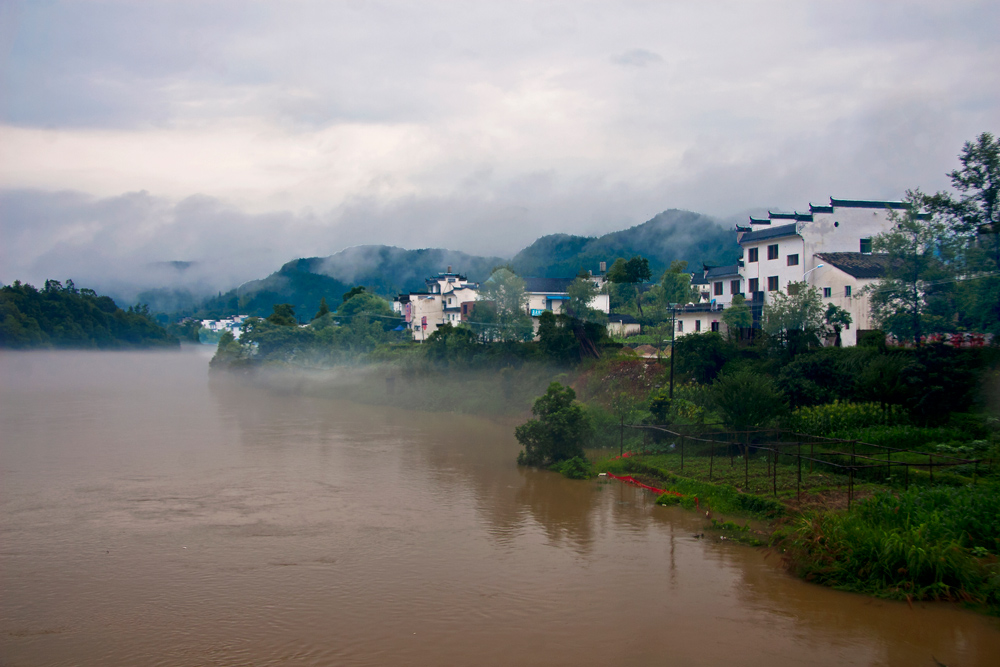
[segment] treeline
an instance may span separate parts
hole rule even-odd
[[[134,306],[122,311],[110,297],[98,295],[93,289],[77,289],[72,280],[67,280],[65,285],[55,280],[47,280],[41,290],[19,281],[0,289],[0,347],[20,349],[41,348],[127,348],[178,347],[178,338],[167,331],[153,320],[145,306]]]

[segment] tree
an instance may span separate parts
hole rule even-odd
[[[848,311],[832,303],[829,303],[825,312],[824,317],[828,330],[832,332],[835,337],[834,347],[842,347],[841,330],[852,323],[852,317]]]
[[[1000,139],[985,131],[973,142],[966,142],[959,157],[962,167],[949,173],[953,188],[958,192],[957,196],[941,191],[925,199],[928,210],[937,215],[946,223],[958,242],[958,273],[969,280],[963,286],[967,302],[963,315],[969,326],[979,330],[1000,333],[1000,278],[996,274],[1000,269]]]
[[[529,340],[533,333],[533,326],[530,317],[526,311],[528,297],[525,291],[525,282],[508,268],[502,267],[494,272],[487,281],[483,283],[480,292],[482,299],[490,303],[483,305],[482,312],[478,303],[476,309],[477,319],[482,322],[492,318],[491,326],[483,333],[488,339],[501,342],[522,341]]]
[[[770,377],[747,369],[741,369],[720,376],[712,386],[715,403],[719,409],[727,426],[735,430],[749,430],[764,427],[785,411],[784,396]]]
[[[873,318],[880,327],[900,339],[910,339],[919,347],[924,335],[943,326],[942,316],[934,314],[934,302],[945,296],[949,288],[949,268],[946,262],[953,248],[945,224],[934,217],[920,212],[927,198],[918,191],[908,191],[905,200],[906,206],[901,214],[890,210],[890,219],[893,223],[892,229],[873,237],[872,247],[874,252],[884,254],[884,274],[882,279],[866,288],[869,295]]]
[[[357,295],[362,294],[366,292],[366,288],[363,286],[355,286],[347,292],[343,294],[342,298],[342,302],[345,303]]]
[[[266,321],[279,326],[296,326],[298,323],[294,311],[294,306],[285,302],[284,304],[274,304],[272,314],[267,317]]]
[[[569,297],[566,308],[566,314],[580,320],[594,322],[606,322],[606,318],[602,312],[589,306],[599,293],[599,289],[596,285],[591,275],[585,271],[581,271],[566,289]]]
[[[772,336],[790,352],[794,354],[811,345],[818,345],[818,337],[823,321],[823,313],[822,302],[817,288],[809,286],[804,283],[789,283],[787,294],[780,291],[772,294],[771,302],[763,307],[763,329],[768,335]]]
[[[635,290],[636,306],[640,317],[643,317],[640,285],[652,276],[647,259],[637,255],[626,261],[622,258],[617,259],[607,273],[607,278],[611,283],[632,285]]]
[[[312,319],[314,321],[330,313],[331,312],[326,302],[325,297],[322,297],[320,304],[319,309]]]
[[[576,395],[572,387],[566,387],[557,382],[552,382],[549,386],[545,395],[538,398],[533,405],[532,412],[535,418],[515,428],[515,436],[524,449],[518,456],[518,463],[522,465],[544,466],[584,455],[582,444],[590,430],[590,424],[580,404],[575,402]]]
[[[697,303],[701,298],[698,289],[691,285],[691,275],[685,271],[688,265],[687,261],[674,260],[667,271],[663,275],[661,279],[661,285],[663,289],[663,297],[667,304],[685,304],[690,302]]]
[[[467,326],[454,326],[450,323],[445,323],[434,331],[426,340],[424,348],[427,359],[442,366],[455,366],[468,365],[472,361],[479,346],[476,334]]]
[[[740,293],[733,296],[730,306],[724,310],[721,317],[727,328],[727,334],[731,340],[735,337],[739,338],[743,329],[747,329],[752,327],[752,314],[744,296]]]

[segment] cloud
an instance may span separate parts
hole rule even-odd
[[[634,67],[644,67],[663,62],[663,58],[659,55],[650,51],[643,49],[633,49],[611,57],[612,62],[618,65]]]
[[[1000,131],[1000,44],[995,38],[1000,6],[993,2],[704,2],[296,3],[4,2],[0,11],[0,279],[85,276],[122,282],[150,279],[149,262],[196,261],[176,279],[214,285],[256,277],[297,256],[329,254],[356,243],[384,243],[408,247],[444,246],[481,254],[509,255],[544,232],[600,233],[642,222],[666,208],[685,208],[721,217],[752,208],[799,209],[828,197],[900,197],[906,188],[942,189],[962,143],[985,130]]]

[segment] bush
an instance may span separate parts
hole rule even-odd
[[[788,426],[794,430],[815,435],[825,435],[850,429],[857,429],[884,424],[886,416],[880,405],[873,403],[856,403],[835,401],[829,404],[807,407],[800,407],[792,412],[788,420]]]
[[[553,464],[550,469],[560,473],[564,476],[571,479],[589,479],[592,475],[591,465],[583,458],[578,456],[559,463]]]
[[[556,382],[549,384],[547,392],[535,401],[531,412],[537,417],[515,428],[515,436],[525,449],[518,455],[518,463],[522,465],[547,466],[576,457],[584,457],[582,443],[587,438],[590,426],[581,405],[575,402],[575,391]]]
[[[748,370],[741,369],[734,372],[723,375],[712,385],[715,402],[726,424],[736,430],[748,430],[765,426],[785,411],[784,396],[770,377],[754,373]]]

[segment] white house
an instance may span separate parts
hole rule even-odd
[[[528,298],[527,310],[532,319],[534,330],[537,334],[540,323],[540,317],[545,311],[550,311],[556,314],[564,314],[566,304],[569,300],[568,288],[574,279],[570,278],[530,278],[525,278],[525,289]],[[588,306],[593,309],[608,314],[610,310],[610,296],[606,293],[599,293],[592,298]],[[601,288],[605,284],[602,276],[591,276],[595,287]],[[634,322],[629,328],[639,327],[638,323]]]
[[[717,303],[699,303],[678,307],[674,313],[676,336],[678,338],[691,333],[717,332],[724,333],[726,329],[721,316],[725,305]]]
[[[462,321],[462,304],[477,301],[479,284],[470,281],[464,276],[454,273],[449,266],[448,271],[424,280],[427,287],[425,291],[399,295],[393,302],[393,309],[402,315],[414,339],[421,341],[446,323],[457,325]]]

